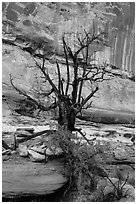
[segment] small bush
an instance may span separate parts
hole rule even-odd
[[[97,180],[98,176],[105,177],[106,177],[106,174],[104,170],[100,167],[100,163],[98,155],[101,151],[100,148],[94,148],[94,146],[90,145],[87,144],[87,142],[83,142],[83,138],[79,138],[76,134],[73,134],[70,132],[63,130],[60,128],[57,132],[51,135],[52,140],[52,144],[56,146],[56,147],[60,147],[63,151],[64,152],[65,164],[66,167],[68,172],[71,172],[71,176],[70,174],[71,180],[70,187],[73,186],[80,193],[87,195],[96,190],[97,186]]]
[[[73,189],[75,196],[73,196],[73,202],[112,202],[120,200],[122,197],[126,197],[127,193],[122,190],[127,182],[128,178],[124,181],[124,179],[120,173],[121,172],[117,172],[117,176],[118,182],[114,183],[102,167],[105,163],[107,161],[105,147],[104,149],[100,143],[98,143],[95,145],[91,144],[90,146],[86,141],[84,143],[82,138],[77,135],[60,128],[56,128],[58,130],[50,135],[52,145],[58,147],[62,149],[65,162],[65,169],[64,173],[70,178],[70,183],[68,189],[65,191],[64,196],[71,190]],[[104,189],[97,189],[97,183],[101,178],[105,178],[112,184],[113,188],[111,192],[106,195],[104,193]],[[108,149],[111,147],[107,147]]]
[[[129,174],[128,172],[127,177],[125,181],[123,181],[124,179],[122,173],[118,170],[117,169],[116,176],[118,179],[117,183],[114,184],[111,180],[111,179],[108,178],[111,183],[113,184],[114,188],[112,193],[110,194],[112,194],[114,199],[116,200],[120,200],[122,198],[127,196],[128,189],[125,193],[124,191],[124,189],[123,191],[125,185],[126,185],[129,178]]]

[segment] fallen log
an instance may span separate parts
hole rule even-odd
[[[25,137],[19,140],[19,143],[26,141],[27,141],[36,137],[42,135],[46,133],[48,134],[52,134],[56,132],[56,130],[45,130],[35,133],[34,132],[31,136]],[[16,132],[16,134],[17,134],[17,133]]]

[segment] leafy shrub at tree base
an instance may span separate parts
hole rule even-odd
[[[126,180],[122,182],[121,178],[122,178],[118,171],[117,176],[117,184],[110,178],[106,172],[103,167],[105,162],[103,159],[103,151],[100,145],[95,146],[92,142],[90,145],[86,142],[87,141],[83,142],[83,138],[78,137],[77,134],[74,134],[59,127],[57,131],[51,135],[52,144],[62,149],[65,160],[65,164],[66,170],[64,173],[68,176],[69,171],[69,178],[70,182],[68,188],[64,193],[64,197],[70,193],[71,189],[73,189],[75,196],[73,196],[73,201],[76,202],[108,202],[112,202],[120,200],[122,198],[126,198],[127,194],[123,190],[128,180],[128,175]],[[101,180],[107,181],[104,189],[98,188],[98,184],[99,184]],[[109,186],[111,185],[112,192],[105,194],[105,188]]]
[[[101,176],[101,177],[105,177],[107,176],[104,170],[100,167],[99,160],[96,160],[96,156],[101,153],[100,152],[100,148],[95,149],[93,145],[88,145],[87,142],[83,142],[82,139],[77,136],[77,135],[59,128],[59,130],[55,133],[51,135],[52,140],[52,144],[53,144],[58,147],[59,147],[63,150],[65,159],[65,166],[70,174],[71,179],[70,177],[71,182],[70,183],[70,188],[72,184],[78,192],[83,192],[85,191],[87,195],[87,193],[95,191],[97,186],[97,178]]]

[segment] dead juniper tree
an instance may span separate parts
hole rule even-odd
[[[104,43],[103,39],[104,33],[95,34],[95,32],[91,34],[84,31],[84,37],[77,33],[77,42],[76,49],[77,50],[73,51],[66,41],[66,39],[64,36],[62,37],[64,58],[65,60],[66,72],[66,76],[64,77],[59,60],[56,60],[56,64],[57,82],[53,81],[53,76],[50,75],[47,67],[46,66],[46,56],[43,50],[43,54],[41,59],[41,63],[33,56],[35,63],[35,67],[40,70],[44,78],[45,82],[49,84],[51,88],[49,92],[43,93],[43,96],[46,97],[54,96],[54,100],[49,107],[45,106],[41,103],[31,96],[26,92],[18,88],[14,83],[12,76],[10,74],[10,81],[13,88],[29,100],[35,104],[35,109],[42,111],[46,111],[57,108],[58,110],[58,124],[67,130],[71,131],[77,131],[82,134],[81,130],[76,128],[75,125],[76,116],[84,109],[91,107],[92,103],[91,99],[99,89],[98,83],[106,79],[106,72],[109,76],[109,71],[107,71],[107,64],[105,63],[101,64],[91,61],[95,51],[90,51],[93,50],[95,45],[102,44]],[[86,86],[90,83],[91,88],[91,92],[85,96],[84,91],[84,86]]]

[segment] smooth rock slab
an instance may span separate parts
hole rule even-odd
[[[4,199],[7,198],[15,198],[27,196],[32,195],[47,195],[55,192],[66,184],[67,180],[60,172],[62,171],[63,167],[62,163],[59,161],[55,161],[49,162],[45,164],[37,163],[33,163],[27,159],[22,159],[21,157],[21,161],[11,161],[13,160],[3,162],[2,171],[2,196]]]

